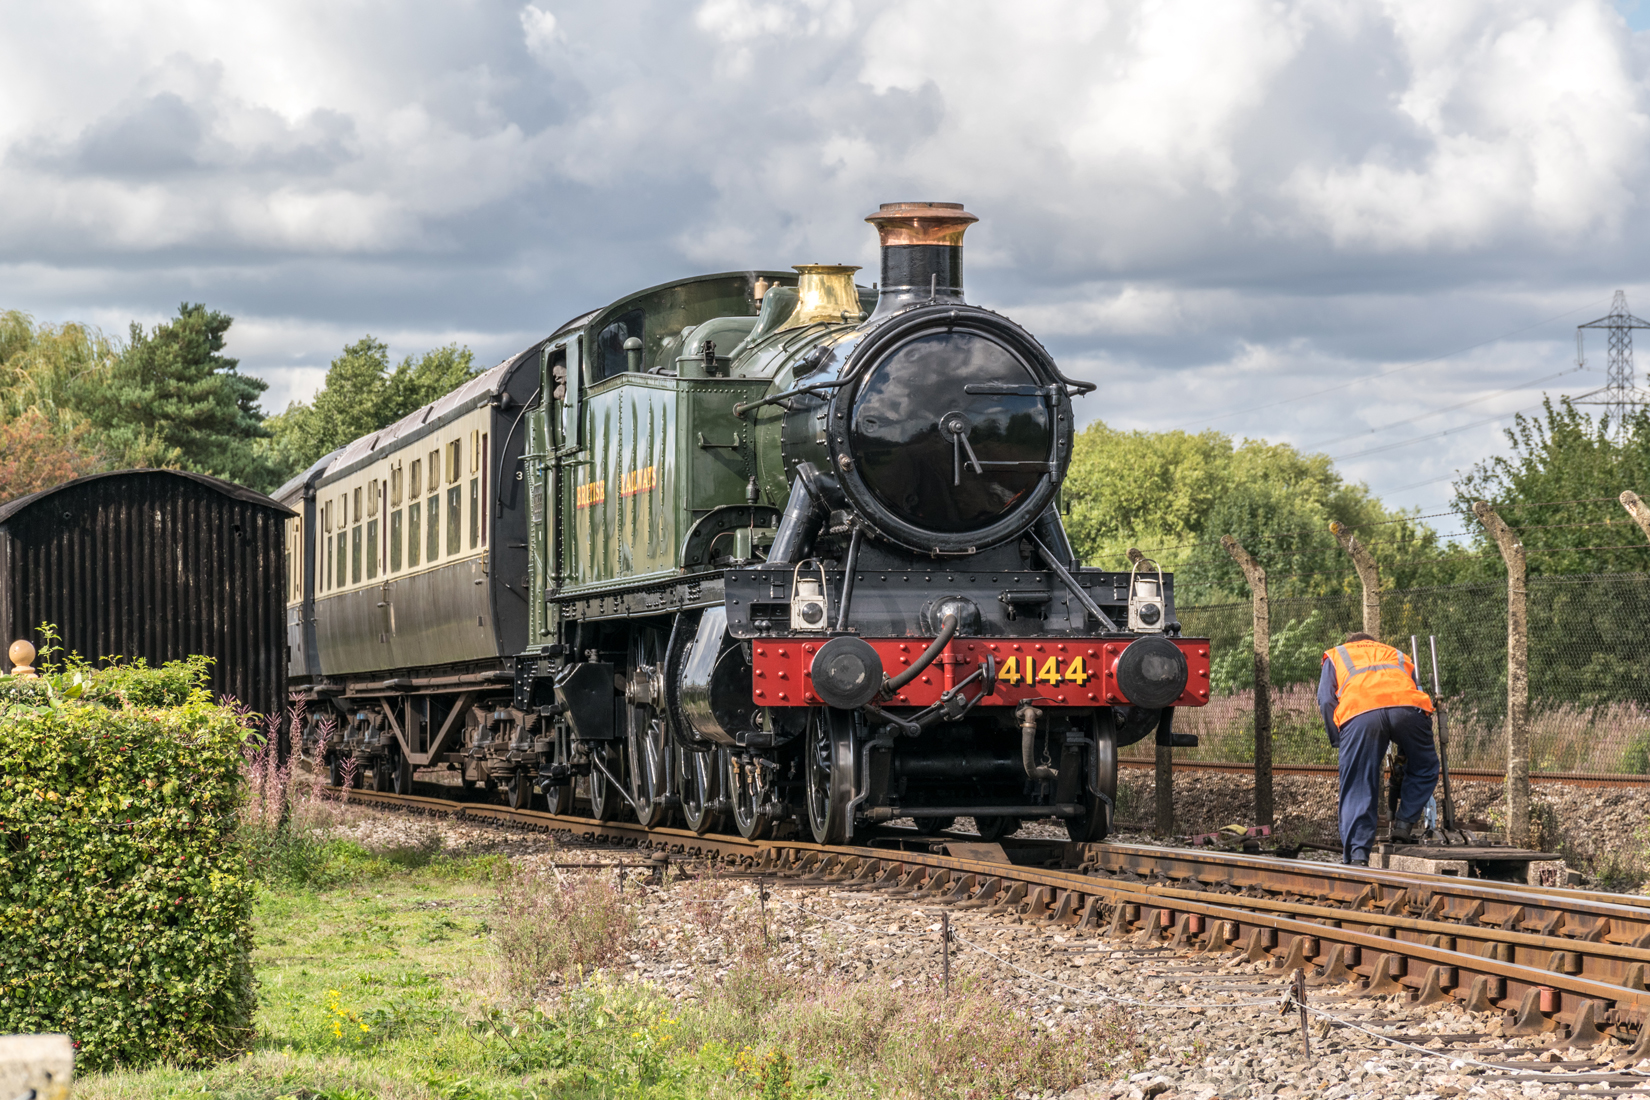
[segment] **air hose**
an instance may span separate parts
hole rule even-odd
[[[932,664],[956,633],[959,625],[956,614],[948,613],[943,619],[939,633],[923,653],[907,668],[896,676],[884,679],[883,692],[885,696],[890,696],[909,683]]]

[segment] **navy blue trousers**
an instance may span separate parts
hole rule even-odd
[[[1396,743],[1407,759],[1397,818],[1404,821],[1418,821],[1435,788],[1439,772],[1439,760],[1434,746],[1431,716],[1416,707],[1389,707],[1368,711],[1356,716],[1340,727],[1339,760],[1340,788],[1339,820],[1344,862],[1368,857],[1375,841],[1383,761],[1390,743]]]

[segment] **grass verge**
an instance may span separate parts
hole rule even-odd
[[[128,1100],[205,1095],[240,1100],[356,1100],[367,1097],[467,1100],[563,1097],[988,1097],[1057,1094],[1085,1080],[1127,1073],[1138,1064],[1140,1043],[1125,1015],[1105,1016],[1064,1034],[1035,1029],[985,991],[960,982],[948,1002],[929,991],[792,971],[748,914],[702,923],[693,935],[721,937],[725,955],[739,963],[678,999],[605,969],[636,944],[637,901],[608,887],[605,876],[507,871],[496,857],[464,861],[429,851],[377,853],[347,842],[328,841],[331,857],[302,856],[303,868],[328,867],[326,874],[302,873],[265,888],[257,904],[257,1039],[244,1057],[199,1072],[169,1068],[88,1076],[75,1084],[81,1100]],[[715,884],[685,882],[685,924],[693,924],[697,897],[715,895]]]

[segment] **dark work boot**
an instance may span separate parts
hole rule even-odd
[[[1416,843],[1416,837],[1419,821],[1405,821],[1393,820],[1390,832],[1390,841],[1394,843],[1411,844]]]
[[[1356,866],[1369,867],[1369,857],[1367,852],[1355,851],[1347,862],[1348,866]]]

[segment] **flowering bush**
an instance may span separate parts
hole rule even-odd
[[[52,667],[38,680],[0,680],[0,1032],[62,1032],[72,1036],[83,1067],[138,1066],[162,1060],[191,1065],[236,1053],[249,1042],[254,998],[250,961],[252,888],[237,838],[237,814],[244,800],[243,746],[249,734],[237,713],[215,704],[205,689],[207,663],[197,659],[152,670],[135,664],[97,670],[78,662]]]

